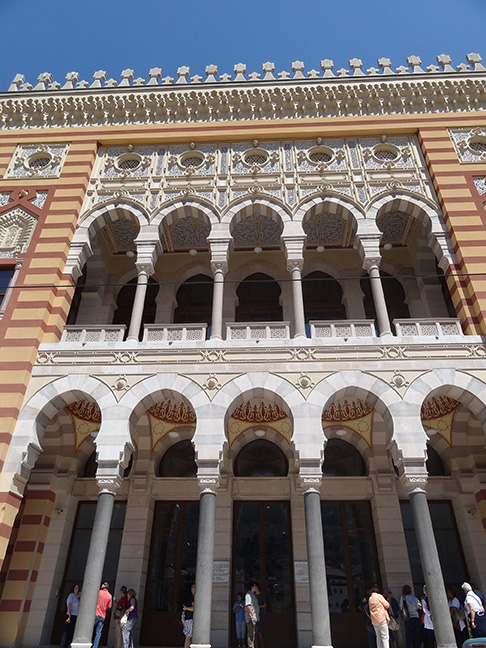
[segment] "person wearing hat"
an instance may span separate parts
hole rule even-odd
[[[104,623],[106,618],[106,613],[108,609],[111,609],[112,605],[112,596],[109,590],[109,586],[108,582],[103,582],[100,588],[96,609],[94,627],[94,636],[92,648],[98,648]]]
[[[485,609],[480,598],[474,592],[470,584],[466,582],[462,584],[462,588],[466,595],[465,604],[470,616],[472,633],[474,637],[486,637],[486,622]]]

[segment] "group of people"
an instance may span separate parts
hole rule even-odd
[[[115,630],[115,639],[114,648],[134,648],[133,633],[138,617],[138,604],[135,589],[127,589],[124,585],[120,589],[120,597],[117,602],[111,595],[108,582],[102,582],[98,596],[94,622],[92,648],[98,648],[106,617],[107,611],[112,608],[114,599],[116,603],[114,614]],[[80,604],[81,590],[79,584],[75,584],[66,601],[66,609],[67,607],[65,626],[61,639],[60,648],[68,648],[72,642]]]
[[[393,598],[391,590],[386,589],[383,596],[376,585],[368,593],[367,601],[363,607],[374,633],[368,633],[368,642],[369,648],[389,648],[389,643],[396,643],[398,638],[399,624],[403,620],[405,635],[405,648],[421,648],[422,644],[427,648],[435,648],[436,644],[435,638],[433,610],[428,598],[425,585],[421,601],[414,595],[409,585],[405,585],[402,589],[402,594],[399,602]],[[460,648],[469,635],[473,637],[486,637],[486,617],[481,593],[473,588],[469,583],[465,583],[461,586],[466,596],[463,609],[452,587],[447,587],[446,592],[457,645]]]
[[[264,595],[260,590],[258,581],[252,581],[244,599],[242,593],[237,593],[237,599],[233,606],[233,612],[235,615],[238,648],[245,648],[245,634],[246,634],[248,648],[264,648],[262,629],[264,616],[266,608],[266,600]]]

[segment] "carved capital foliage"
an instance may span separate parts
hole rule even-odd
[[[367,258],[363,261],[362,268],[368,272],[373,268],[379,268],[379,266],[381,261],[381,257],[376,257],[378,258]]]
[[[208,493],[215,494],[215,496],[217,492],[220,484],[220,475],[214,475],[210,476],[206,475],[207,476],[198,476],[198,484],[201,495]]]
[[[227,260],[223,260],[219,259],[217,260],[211,260],[210,262],[211,270],[213,274],[214,275],[219,272],[226,274],[226,273],[228,269],[228,264]]]
[[[120,475],[97,475],[96,479],[98,486],[99,490],[99,494],[108,493],[116,495],[123,481]]]
[[[292,273],[293,270],[299,270],[301,273],[303,269],[304,262],[303,258],[297,258],[295,259],[288,259],[287,262],[287,270]]]

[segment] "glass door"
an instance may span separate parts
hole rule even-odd
[[[234,615],[231,610],[238,592],[246,593],[250,581],[254,579],[259,581],[261,590],[265,596],[267,605],[262,630],[265,648],[296,648],[296,634],[292,551],[291,544],[290,513],[288,502],[234,502],[234,525],[232,598],[230,607],[231,621],[231,630],[230,645],[236,645],[235,626]]]

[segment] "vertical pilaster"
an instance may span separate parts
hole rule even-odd
[[[51,490],[41,487],[29,486],[26,491],[24,508],[2,592],[0,607],[0,645],[4,646],[22,643],[23,635],[26,625],[48,530],[53,510],[55,495]]]
[[[368,273],[370,278],[371,287],[377,318],[380,337],[392,335],[390,326],[390,322],[384,294],[382,283],[379,270],[379,259],[367,259],[364,266]]]
[[[292,285],[293,315],[293,338],[306,337],[305,324],[305,317],[302,286],[302,273],[304,261],[303,256],[303,252],[306,236],[298,235],[287,235],[281,236],[284,243],[287,263],[287,268],[291,275]]]
[[[229,251],[232,239],[227,237],[223,238],[217,238],[213,237],[209,242],[211,251],[211,269],[214,277],[213,296],[211,324],[211,339],[222,339],[223,310],[224,278],[228,268],[228,261]]]
[[[143,313],[149,277],[153,274],[156,260],[160,246],[159,242],[152,245],[146,245],[137,247],[137,258],[136,265],[138,273],[136,291],[132,311],[127,339],[127,341],[131,341],[135,342],[139,340],[140,327],[142,323]]]

